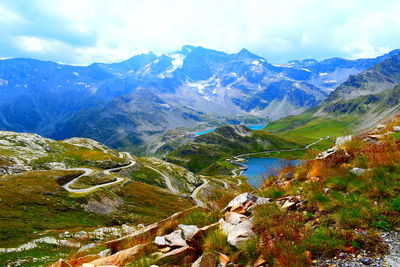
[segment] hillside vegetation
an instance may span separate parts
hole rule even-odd
[[[252,131],[245,126],[238,125],[236,126],[225,126],[217,128],[214,132],[201,135],[195,138],[193,142],[188,143],[168,154],[167,160],[174,163],[185,167],[194,172],[202,172],[206,174],[215,173],[217,168],[222,174],[230,174],[230,170],[235,167],[224,159],[239,154],[254,152],[259,152],[269,150],[301,148],[299,144],[276,135],[267,133],[260,131]]]

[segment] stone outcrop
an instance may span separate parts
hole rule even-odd
[[[192,267],[213,267],[217,266],[217,262],[218,263],[216,258],[213,254],[207,253],[209,254],[204,254],[197,259],[192,265]]]
[[[167,235],[161,236],[157,236],[155,239],[154,243],[158,246],[180,247],[183,247],[188,245],[183,237],[183,232],[180,228],[180,230],[177,230]]]
[[[335,143],[335,147],[340,148],[346,143],[352,140],[352,136],[350,135],[346,136],[337,137]]]
[[[111,266],[109,265],[116,266],[124,266],[125,264],[130,262],[143,256],[146,252],[149,246],[149,244],[140,244],[128,249],[120,251],[112,255],[106,257],[100,258],[90,262],[92,264],[97,267],[98,266]]]

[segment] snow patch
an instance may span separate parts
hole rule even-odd
[[[169,105],[166,103],[161,103],[163,104],[158,104],[161,106],[169,109],[170,107],[171,109],[170,105]]]
[[[0,86],[7,86],[8,84],[8,80],[0,79]]]
[[[172,54],[168,56],[171,58],[172,58],[172,63],[171,61],[172,67],[166,72],[172,72],[179,68],[181,68],[183,64],[185,57],[185,55],[181,54]]]
[[[85,88],[88,88],[92,86],[93,85],[89,85],[82,82],[78,82],[74,84],[79,85],[85,86]]]

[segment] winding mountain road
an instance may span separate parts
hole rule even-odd
[[[176,194],[180,194],[179,190],[175,188],[172,184],[171,180],[168,176],[164,174],[160,171],[150,166],[148,166],[146,165],[147,168],[151,169],[156,172],[160,174],[164,179],[167,186],[170,191]]]
[[[75,182],[75,181],[83,176],[91,175],[94,171],[93,169],[87,168],[72,168],[68,169],[61,169],[63,170],[67,170],[84,171],[84,173],[75,178],[64,185],[62,187],[69,192],[74,193],[85,193],[90,192],[98,188],[99,188],[115,184],[125,180],[124,178],[116,177],[116,180],[111,182],[98,185],[82,189],[73,189],[69,187]],[[129,164],[125,166],[108,169],[103,171],[103,173],[107,175],[111,175],[111,172],[115,172],[120,170],[134,166],[136,163],[133,157],[127,152],[120,152],[121,153],[119,155],[121,159],[125,155],[130,160]]]
[[[206,187],[208,185],[209,181],[203,178],[201,178],[203,182],[203,184],[202,184],[196,188],[195,189],[190,196],[194,199],[198,206],[203,207],[205,206],[203,202],[202,200],[201,202],[201,200],[197,198],[197,193],[198,195],[199,191]]]

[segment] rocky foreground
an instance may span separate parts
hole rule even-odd
[[[189,213],[201,208],[197,207],[177,213],[162,221],[145,227],[121,238],[110,241],[106,243],[107,248],[99,253],[66,260],[61,259],[51,267],[78,266],[90,267],[113,266],[126,266],[132,263],[150,264],[142,266],[181,266],[203,267],[214,266],[242,266],[236,257],[222,253],[215,253],[205,252],[203,243],[206,236],[214,231],[221,231],[222,238],[226,238],[226,244],[238,249],[245,248],[249,241],[257,237],[254,228],[253,210],[260,205],[277,204],[283,209],[295,211],[302,208],[303,202],[299,197],[287,197],[274,201],[268,198],[259,197],[249,193],[244,193],[231,200],[224,210],[224,216],[215,223],[203,226],[179,224],[179,220]],[[310,260],[309,264],[313,266],[346,266],[350,267],[369,266],[400,266],[400,236],[398,232],[381,232],[380,246],[388,246],[384,254],[372,256],[370,252],[365,250],[342,252],[332,258],[326,258],[322,257],[312,260],[309,253]],[[261,256],[255,260],[252,266],[269,266],[266,259]],[[222,241],[214,239],[214,243]],[[157,235],[162,232],[166,234]]]

